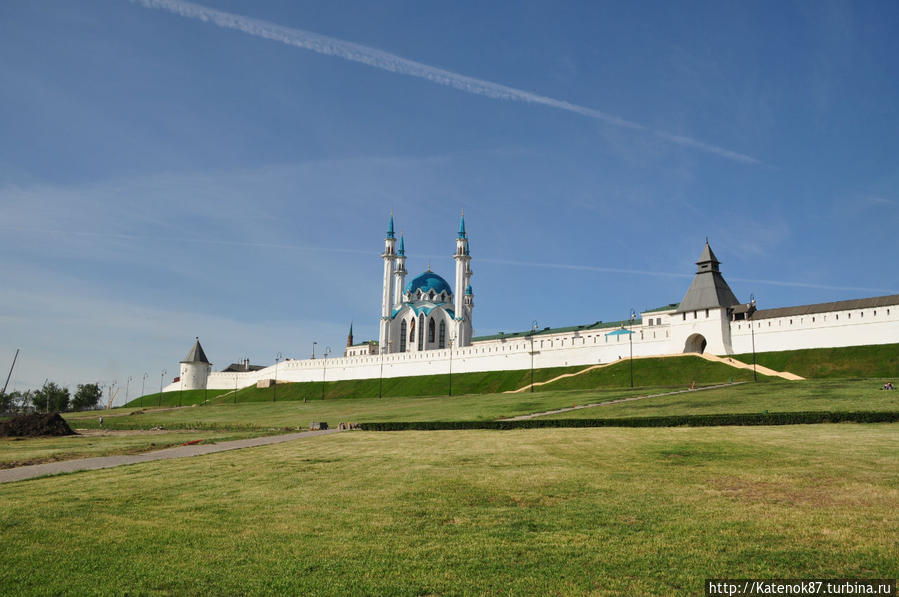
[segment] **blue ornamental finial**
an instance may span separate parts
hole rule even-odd
[[[398,256],[405,256],[404,243],[404,237],[402,234],[399,241],[398,251],[397,252]]]
[[[394,222],[393,217],[392,210],[391,210],[388,228],[387,233],[387,238],[391,239],[395,238],[394,227]]]
[[[469,283],[466,288],[465,293],[467,295],[473,295],[472,287]]]
[[[466,238],[466,234],[464,218],[464,210],[463,208],[460,221],[459,234],[458,238],[462,239]]]

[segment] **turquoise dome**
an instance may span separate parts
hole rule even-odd
[[[424,293],[428,293],[432,290],[437,294],[444,292],[448,295],[452,294],[451,286],[440,276],[432,272],[428,271],[415,277],[408,282],[405,287],[404,292],[409,293],[420,289]]]

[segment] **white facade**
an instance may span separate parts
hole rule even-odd
[[[471,341],[469,345],[439,348],[439,335],[432,339],[424,329],[422,344],[417,343],[421,317],[429,307],[425,321],[443,322],[449,330],[453,324],[463,340],[470,332],[470,310],[464,311],[468,328],[448,313],[447,303],[458,309],[457,295],[460,282],[468,286],[470,275],[467,259],[457,263],[457,293],[431,296],[430,289],[447,290],[431,277],[423,288],[414,288],[407,303],[394,312],[388,326],[391,349],[380,354],[323,359],[291,360],[279,363],[277,380],[299,382],[422,375],[553,367],[607,363],[632,356],[649,356],[689,352],[709,352],[719,355],[751,353],[754,335],[755,352],[899,343],[899,295],[757,311],[753,312],[744,303],[704,307],[693,288],[699,288],[700,294],[711,287],[696,283],[715,279],[719,297],[733,296],[720,274],[714,254],[706,245],[696,279],[681,303],[643,313],[633,322],[600,323],[563,329],[495,336]],[[230,389],[254,385],[258,380],[274,378],[274,365],[255,372],[209,372],[205,386],[211,389]],[[414,318],[416,322],[415,343],[406,342],[405,351],[400,351],[399,325],[406,321],[406,335]],[[178,382],[168,385],[164,391],[179,390]],[[193,368],[189,375],[202,375],[202,368]],[[200,380],[192,377],[190,383],[202,388]],[[698,307],[682,311],[684,305]]]

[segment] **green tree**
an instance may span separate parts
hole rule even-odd
[[[32,397],[32,402],[36,410],[45,412],[56,411],[60,412],[68,409],[70,400],[70,394],[68,388],[61,387],[54,382],[46,381],[40,390],[35,391]]]
[[[73,410],[86,410],[96,408],[102,397],[102,390],[98,384],[78,384],[77,389],[73,397],[71,406]]]
[[[30,402],[32,393],[31,391],[14,391],[0,395],[0,412],[14,412],[21,408],[26,404]]]

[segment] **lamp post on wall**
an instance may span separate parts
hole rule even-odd
[[[753,364],[753,370],[754,382],[757,382],[756,359],[756,355],[754,339],[754,320],[753,316],[757,309],[754,294],[750,294],[750,302],[747,307],[747,315],[750,320],[750,325],[752,342]]]
[[[453,346],[456,338],[454,336],[449,339],[450,360],[449,358],[449,396],[452,396],[452,368]]]
[[[160,385],[160,391],[158,397],[158,406],[161,406],[161,400],[163,385],[163,381],[167,372],[165,369],[161,372]]]
[[[536,353],[534,350],[534,335],[536,334],[538,326],[538,322],[534,319],[532,322],[532,329],[530,335],[530,341],[531,347],[530,354],[531,360],[530,387],[530,392],[533,393],[534,391],[534,356]]]
[[[382,397],[383,389],[383,372],[384,356],[384,352],[383,347],[379,346],[380,361],[379,384],[379,399],[383,398]],[[389,353],[390,341],[387,342]]]
[[[140,406],[142,409],[142,401],[144,393],[145,385],[148,374],[149,373],[145,372],[142,377],[142,386],[140,400]]]
[[[312,354],[311,359],[315,360],[315,347],[317,344],[318,343],[314,341],[312,344]]]
[[[326,373],[326,369],[327,359],[331,351],[331,347],[327,346],[325,350],[323,360],[323,375],[322,388],[321,399],[325,401],[325,393]]]
[[[633,388],[634,386],[633,363],[633,330],[630,328],[628,336],[629,337],[630,353],[630,387]],[[629,316],[631,328],[633,327],[635,322],[636,316],[635,310],[631,307]]]
[[[274,377],[273,392],[273,397],[272,401],[274,402],[276,401],[277,383],[277,376],[278,364],[282,357],[282,353],[280,351],[276,356],[276,361]]]

